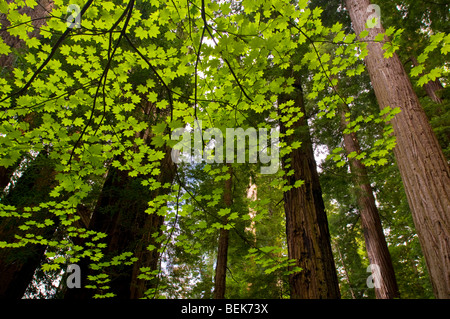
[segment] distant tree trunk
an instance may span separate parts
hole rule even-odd
[[[225,299],[226,283],[227,256],[228,252],[229,230],[224,229],[220,229],[218,247],[217,260],[215,274],[214,299]]]
[[[42,258],[46,248],[44,245],[30,245],[25,247],[17,248],[4,248],[0,249],[0,299],[21,299],[33,277],[36,269],[40,264]],[[23,207],[27,207],[36,205],[47,198],[53,184],[55,173],[52,166],[48,163],[46,155],[42,152],[36,159],[30,162],[29,166],[6,196],[2,199],[2,203],[15,206],[19,211]],[[15,218],[8,218],[4,217],[0,219],[0,241],[5,241],[9,243],[15,241],[14,235],[17,233],[17,227],[24,222]],[[35,229],[33,229],[33,234],[50,240],[56,228],[56,223],[52,226]],[[32,220],[41,223],[49,216],[48,212],[43,210],[38,212],[33,212]]]
[[[443,89],[441,82],[437,79],[434,80],[431,80],[424,84],[424,88],[428,96],[436,103],[441,104],[443,103],[442,99],[438,96],[436,92]],[[414,66],[418,66],[419,64],[417,60],[414,56],[411,56],[411,60]]]
[[[251,207],[249,207],[249,212],[250,220],[251,220],[250,224],[245,230],[252,233],[253,234],[255,243],[256,243],[256,234],[255,221],[253,220],[255,217],[257,212]],[[253,202],[257,201],[257,185],[253,182],[251,177],[250,176],[249,188],[248,186],[247,193],[247,198]]]
[[[394,117],[392,123],[397,141],[394,151],[415,225],[426,261],[436,298],[450,298],[450,213],[450,169],[436,137],[414,91],[408,76],[401,62],[396,54],[387,60],[383,56],[383,43],[373,41],[377,34],[384,31],[383,27],[368,29],[370,35],[365,38],[369,52],[365,60],[372,84],[381,110],[388,106],[401,108],[401,113]],[[346,6],[351,18],[356,34],[360,34],[365,28],[366,21],[371,13],[368,9],[370,0],[346,0]]]
[[[282,158],[282,162],[284,169],[289,163],[294,171],[293,175],[287,176],[287,185],[293,186],[297,180],[305,181],[302,186],[290,190],[284,193],[284,205],[286,217],[286,228],[288,252],[289,259],[295,259],[297,263],[303,270],[290,276],[289,280],[292,299],[325,299],[340,298],[340,294],[335,265],[332,253],[328,223],[326,214],[310,136],[306,118],[302,117],[289,128],[296,130],[294,134],[286,138],[285,142],[289,145],[295,141],[302,141],[302,147],[294,150],[289,154],[290,163],[286,157]],[[305,112],[303,95],[298,83],[294,100],[295,106]],[[279,104],[286,102],[290,98],[284,95],[279,97]],[[280,126],[280,132],[285,134],[286,128],[281,121]]]
[[[344,258],[339,247],[339,243],[335,241],[334,246],[334,247],[338,254],[341,261],[346,281],[347,281],[352,298],[352,299],[356,299],[356,296],[353,289],[352,284],[350,280],[350,277],[348,273]]]
[[[370,263],[378,265],[380,269],[379,288],[375,287],[375,294],[378,299],[386,299],[399,298],[400,296],[393,266],[389,250],[385,239],[379,214],[375,199],[366,168],[361,161],[353,157],[348,159],[356,190],[357,201],[360,214],[362,227],[364,234],[367,251]],[[359,155],[361,151],[355,132],[348,134],[344,134],[344,147],[347,154],[354,152]],[[340,111],[341,126],[342,132],[346,128],[348,124],[345,113],[350,111],[346,105],[342,105]]]
[[[30,34],[30,36],[38,36],[39,29],[46,21],[46,19],[38,19],[46,17],[53,7],[53,1],[47,0],[43,0],[32,9],[30,7],[24,6],[17,11],[22,14],[26,14],[30,17],[31,23],[35,29]],[[0,13],[0,29],[4,30],[0,32],[0,36],[6,45],[13,49],[20,49],[24,42],[17,36],[11,36],[6,29],[10,24],[6,14]],[[7,167],[0,166],[0,192],[8,185],[15,170],[20,163],[19,159],[14,165]],[[14,68],[15,56],[13,52],[7,55],[0,55],[0,71],[4,70],[7,72]],[[29,114],[24,120],[32,125],[33,125],[33,116]],[[10,4],[13,0],[9,0],[5,1]]]
[[[220,230],[219,237],[217,259],[215,272],[215,276],[214,299],[225,299],[226,283],[227,257],[228,253],[229,230],[222,228]],[[232,169],[230,164],[227,164],[229,169],[230,178],[225,181],[224,199],[224,203],[226,207],[231,207],[232,203]],[[225,218],[224,224],[226,224],[226,220]]]

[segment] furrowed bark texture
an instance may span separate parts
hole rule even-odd
[[[365,61],[380,108],[391,107],[399,107],[402,111],[392,121],[393,126],[397,141],[394,151],[415,225],[426,261],[433,287],[434,293],[437,298],[450,298],[450,172],[448,163],[429,124],[427,117],[422,108],[401,62],[396,54],[387,60],[383,56],[382,43],[372,41],[377,34],[384,31],[382,27],[369,29],[369,36],[364,39],[368,44],[369,53]],[[368,9],[370,2],[366,0],[346,0],[346,5],[352,21],[354,30],[358,36],[364,29],[366,21],[371,13]]]
[[[294,174],[287,177],[287,185],[294,185],[297,180],[301,180],[305,183],[298,188],[294,188],[284,193],[284,205],[286,217],[286,230],[289,259],[295,259],[302,270],[290,276],[289,280],[292,299],[327,299],[340,298],[340,294],[335,265],[332,253],[328,224],[311,141],[306,118],[302,117],[290,127],[296,132],[285,140],[289,146],[295,140],[303,142],[301,147],[292,151],[289,156],[291,165],[290,169],[294,169]],[[296,89],[295,106],[301,109],[305,113],[303,97],[300,89]],[[287,96],[279,96],[279,104],[286,102],[290,98]],[[281,122],[279,131],[284,134],[287,130]],[[288,158],[282,158],[283,168],[288,164]]]
[[[386,299],[399,298],[400,295],[391,258],[385,238],[377,206],[366,168],[361,161],[353,157],[349,159],[349,162],[356,190],[357,201],[361,219],[361,223],[364,234],[366,247],[370,263],[378,265],[380,270],[380,277],[378,280],[380,287],[375,287],[375,294],[378,299]],[[347,154],[354,152],[360,155],[361,151],[355,132],[348,134],[344,134],[344,147]],[[341,127],[342,131],[347,127],[348,123],[344,114],[350,110],[343,105],[340,111]]]
[[[38,37],[41,26],[45,24],[50,13],[53,8],[54,4],[52,0],[41,0],[38,5],[37,3],[33,9],[27,6],[22,7],[17,11],[21,14],[25,14],[29,16],[31,23],[34,28],[34,30],[28,34],[31,37]],[[8,46],[12,49],[20,50],[23,44],[23,40],[22,40],[17,36],[11,36],[6,29],[11,26],[10,22],[7,18],[6,14],[0,13],[0,28],[3,29],[0,33],[0,36]],[[3,67],[12,69],[16,57],[13,52],[9,54],[0,56],[0,67]],[[15,0],[6,0],[7,4],[12,2]]]
[[[227,258],[228,250],[229,234],[229,230],[221,228],[219,233],[218,250],[216,267],[215,272],[215,278],[214,299],[225,299],[226,283]],[[224,199],[224,203],[226,207],[231,207],[232,203],[232,170],[230,164],[227,164],[229,168],[230,179],[225,181]],[[225,222],[226,225],[226,219]]]

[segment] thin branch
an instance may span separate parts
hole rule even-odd
[[[195,65],[195,71],[194,78],[195,76],[194,83],[194,109],[194,117],[197,121],[197,94],[198,90],[197,86],[198,82],[198,65],[200,61],[201,49],[205,33],[205,28],[203,28],[200,40],[199,48],[198,50],[197,57]]]
[[[16,107],[14,108],[17,109],[26,109],[24,108],[31,110],[40,106],[50,101],[56,100],[66,95],[72,94],[73,93],[81,89],[87,88],[94,85],[94,82],[98,81],[96,79],[91,79],[93,80],[90,80],[86,83],[75,89],[70,90],[62,94],[49,98],[42,102],[40,102],[30,106]],[[0,108],[0,111],[6,111],[10,108]]]
[[[230,64],[228,60],[224,57],[222,53],[220,52],[222,56],[223,61],[224,60],[228,67],[231,73],[239,87],[241,91],[247,99],[253,103],[253,99],[251,99],[240,82],[238,78]],[[217,47],[217,45],[218,45],[216,40],[210,29],[210,28],[206,19],[205,1],[203,0],[202,1],[202,3],[201,14],[204,25],[204,29],[206,29],[211,38]]]
[[[335,93],[341,100],[344,104],[348,106],[348,105],[341,95],[340,95],[328,74],[323,65],[322,60],[313,40],[302,30],[294,24],[293,23],[289,21],[289,24],[298,30],[299,30],[299,32],[303,34],[311,44],[314,50],[317,57],[322,70],[324,73],[332,89]]]
[[[106,82],[106,79],[112,60],[119,45],[122,39],[125,35],[126,30],[132,13],[134,4],[134,0],[130,0],[129,4],[120,18],[121,20],[125,16],[125,12],[127,12],[127,17],[117,42],[101,76],[94,98],[90,116],[87,123],[84,128],[82,132],[76,142],[72,150],[68,163],[69,167],[71,165],[71,161],[73,157],[76,148],[86,132],[92,121],[94,114],[96,103],[103,78]],[[120,21],[117,21],[114,25],[118,25]]]
[[[129,44],[151,69],[161,83],[167,91],[168,93],[169,100],[169,104],[171,111],[171,115],[173,111],[173,104],[172,91],[161,76],[159,74],[156,69],[151,63],[146,56],[143,55],[140,51],[132,42],[126,34],[124,36],[127,41]]]
[[[170,239],[171,240],[177,224],[179,216],[179,201],[181,193],[181,187],[179,187],[177,195],[176,204],[176,213],[175,218],[171,231],[163,248],[163,250],[160,254],[159,263],[159,268],[161,272],[162,264],[162,256],[165,252],[169,243]],[[161,281],[161,277],[159,274],[157,284],[156,282],[155,292],[153,296],[153,300],[156,296],[156,292],[157,293],[159,285]]]
[[[28,24],[35,21],[44,20],[52,18],[53,17],[40,17],[38,18],[34,18],[27,21],[12,25],[4,28],[0,28],[0,32],[4,32],[15,28],[25,24]]]
[[[0,99],[0,103],[5,101],[15,96],[19,96],[25,93],[32,83],[42,71],[46,65],[50,62],[54,55],[65,39],[73,29],[68,27],[64,33],[61,36],[53,47],[50,53],[46,59],[34,73],[25,85],[18,91],[9,95],[1,100]],[[88,0],[88,1],[81,10],[80,15],[81,17],[85,13],[90,6],[94,0]]]
[[[217,216],[209,211],[203,204],[198,201],[188,188],[181,180],[179,176],[178,169],[176,169],[176,178],[179,184],[188,194],[196,203],[203,212],[208,216],[210,216],[217,221],[222,224],[223,221]],[[263,251],[252,242],[247,239],[233,224],[230,224],[235,233],[250,247],[255,249],[272,260],[277,261],[276,259],[269,255],[269,253]]]
[[[237,283],[239,284],[239,283],[234,277],[229,267],[227,265],[226,268],[230,274],[232,279]]]

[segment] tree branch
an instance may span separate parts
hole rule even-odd
[[[68,27],[55,44],[52,48],[50,53],[46,59],[34,73],[25,85],[18,91],[9,95],[1,100],[0,99],[0,103],[5,101],[15,96],[19,96],[24,94],[31,85],[32,83],[50,61],[54,55],[65,39],[69,34],[72,30],[72,28]],[[89,0],[83,7],[80,13],[80,17],[85,13],[90,6],[94,0]]]

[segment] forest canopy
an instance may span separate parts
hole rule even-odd
[[[412,0],[348,0],[344,1],[300,0],[186,0],[79,1],[75,0],[1,1],[0,13],[0,299],[32,298],[81,299],[95,298],[276,299],[450,298],[450,265],[449,74],[449,4]]]

